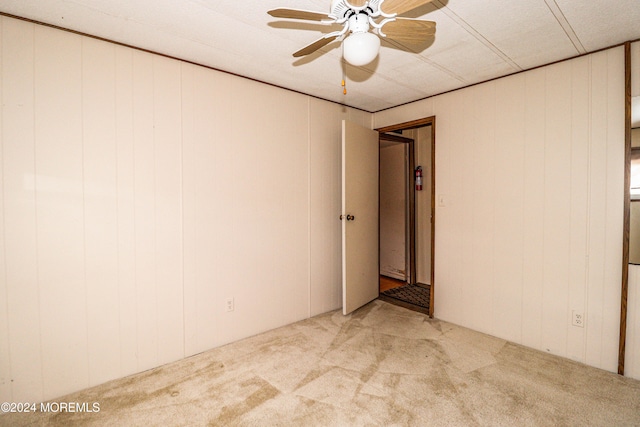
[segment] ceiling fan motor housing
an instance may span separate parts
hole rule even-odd
[[[352,15],[349,19],[349,30],[353,33],[357,33],[368,32],[370,27],[369,18],[368,14],[364,12],[360,12]]]

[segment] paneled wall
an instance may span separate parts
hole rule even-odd
[[[38,401],[55,397],[195,354],[210,348],[341,306],[340,262],[340,139],[342,118],[370,127],[372,115],[182,62],[2,16],[0,20],[0,101],[0,178],[0,401]],[[227,313],[225,300],[234,298],[234,311]]]
[[[431,164],[432,148],[431,125],[403,132],[403,135],[414,139],[415,162],[416,166],[422,166],[423,170],[423,185],[422,190],[415,193],[416,237],[416,279],[418,283],[426,284],[430,284],[431,280],[431,208],[432,201],[431,194],[432,181],[431,183]]]
[[[436,182],[435,317],[462,325],[538,349],[612,371],[617,371],[620,304],[624,169],[624,53],[622,48],[615,48],[439,96],[375,114],[375,128],[436,115]],[[572,326],[572,314],[575,310],[585,315],[585,327]]]

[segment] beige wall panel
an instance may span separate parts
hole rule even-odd
[[[587,346],[586,363],[598,366],[602,361],[602,344],[603,324],[597,319],[602,319],[602,303],[605,291],[604,286],[604,260],[606,252],[606,229],[602,225],[606,223],[606,207],[603,203],[606,199],[606,160],[607,148],[606,127],[592,125],[606,121],[606,101],[607,93],[605,84],[607,75],[606,63],[602,61],[596,61],[592,56],[591,75],[591,94],[595,101],[592,105],[591,118],[590,189],[589,259],[588,270],[588,279],[590,283],[587,298],[586,323],[588,327],[587,332]]]
[[[348,116],[348,120],[361,126],[371,129],[373,128],[373,117],[370,113],[360,110],[349,108],[343,107],[346,112]]]
[[[274,111],[275,117],[271,119],[270,131],[274,134],[270,143],[275,145],[279,140],[284,139],[282,132],[288,127],[286,142],[279,150],[271,150],[274,156],[273,164],[277,171],[273,188],[277,193],[274,198],[280,206],[272,205],[276,236],[273,241],[279,241],[278,235],[287,237],[274,255],[275,279],[278,290],[274,295],[278,300],[287,301],[290,307],[289,312],[278,311],[277,317],[272,309],[268,311],[268,316],[273,317],[273,327],[283,325],[309,316],[309,161],[309,97],[284,91],[278,91],[277,97],[267,96],[276,99],[281,109]],[[295,217],[286,219],[288,212]]]
[[[547,72],[545,106],[545,142],[544,233],[542,332],[542,345],[544,350],[566,356],[567,334],[570,318],[567,314],[570,242],[571,162],[571,63],[564,62],[548,67]]]
[[[571,113],[571,123],[581,124],[571,128],[571,187],[570,210],[570,241],[568,295],[569,300],[568,315],[572,316],[574,310],[584,314],[586,305],[587,271],[587,261],[588,247],[587,234],[589,217],[588,212],[589,189],[587,184],[589,180],[589,148],[590,128],[584,124],[589,122],[589,93],[590,86],[589,57],[583,57],[572,62]],[[585,328],[570,326],[567,332],[567,357],[579,361],[585,360]]]
[[[265,111],[266,95],[261,92],[257,83],[245,85],[241,82],[234,79],[232,85],[235,97],[229,101],[232,114],[229,131],[235,147],[230,152],[229,161],[232,166],[228,180],[234,192],[228,206],[234,214],[231,220],[231,226],[234,232],[229,246],[231,267],[235,273],[231,283],[225,284],[226,298],[235,298],[235,311],[223,319],[221,325],[228,334],[225,341],[233,341],[249,333],[254,326],[249,320],[257,308],[256,316],[262,317],[269,308],[259,303],[268,300],[270,291],[275,289],[275,270],[271,264],[276,236],[270,234],[275,224],[273,212],[276,208],[270,203],[279,203],[272,199],[275,179],[267,170],[271,165],[271,160],[276,156],[268,150],[274,149],[273,134],[269,132],[270,121],[268,116],[275,110],[276,99],[272,100],[272,104]],[[288,215],[282,212],[283,218]]]
[[[115,75],[115,45],[90,39],[82,38],[82,134],[83,140],[82,153],[83,165],[85,275],[87,294],[87,311],[89,382],[93,386],[120,376],[120,339],[119,335],[118,254],[117,171]]]
[[[2,27],[0,41],[2,48],[1,66],[2,74],[1,98],[2,110],[2,167],[4,218],[3,241],[5,267],[2,278],[5,289],[7,313],[4,325],[6,343],[4,355],[11,364],[10,368],[3,363],[2,368],[3,375],[2,401],[19,401],[31,398],[43,399],[39,293],[37,274],[37,248],[35,179],[34,110],[34,25],[2,17],[0,21]]]
[[[603,322],[603,359],[601,364],[606,370],[616,371],[618,364],[618,348],[620,325],[620,313],[621,287],[616,285],[621,283],[622,271],[621,261],[622,255],[622,246],[620,238],[623,234],[624,169],[619,165],[624,164],[625,152],[624,146],[625,130],[624,118],[625,110],[624,85],[620,79],[611,76],[624,76],[624,49],[621,47],[605,51],[603,60],[607,62],[607,121],[602,123],[607,129],[607,197],[604,203],[607,209],[606,215],[607,219],[606,252],[604,277]]]
[[[235,142],[233,154],[234,224],[240,232],[235,233],[233,246],[236,274],[232,289],[236,298],[234,339],[291,322],[308,316],[308,287],[301,285],[308,282],[308,172],[308,98],[303,96],[242,79],[233,79],[234,97],[230,100],[232,110],[231,133]],[[260,330],[256,330],[255,318],[261,318]],[[279,301],[275,304],[265,304],[264,301]],[[291,308],[282,311],[281,304]]]
[[[120,340],[120,367],[122,376],[138,372],[137,314],[135,222],[134,120],[133,73],[133,50],[118,46],[115,50],[115,64],[116,82],[115,86],[116,106],[115,114],[116,126],[115,130],[117,159],[116,160],[117,186],[117,228],[118,262],[117,271],[119,300],[118,305]]]
[[[493,320],[492,328],[496,334],[516,342],[521,342],[522,328],[520,322],[522,318],[522,311],[524,246],[523,221],[525,192],[524,187],[525,140],[524,125],[526,119],[525,110],[526,79],[522,74],[496,81],[496,104],[499,110],[495,118],[495,159],[496,163],[495,174],[494,249],[495,256],[492,312]]]
[[[452,259],[453,263],[450,267],[454,275],[451,280],[460,282],[460,289],[458,294],[453,294],[456,303],[475,308],[468,311],[461,311],[459,315],[462,322],[466,323],[475,318],[478,308],[475,299],[478,281],[483,279],[476,276],[473,266],[473,261],[477,251],[475,233],[478,226],[477,222],[475,205],[477,196],[474,187],[467,184],[475,179],[476,171],[477,152],[475,127],[477,123],[474,109],[475,99],[471,93],[467,94],[456,94],[447,122],[454,130],[450,140],[456,143],[445,143],[444,146],[451,146],[448,170],[449,177],[453,186],[436,199],[436,207],[444,206],[445,215],[440,216],[436,215],[436,228],[441,220],[450,216],[451,225],[455,231],[455,252],[460,254],[458,259]],[[435,292],[438,292],[438,280],[435,278]],[[438,161],[439,152],[436,148],[436,165]],[[437,257],[439,250],[438,242],[435,246]],[[442,170],[436,166],[438,176]],[[434,303],[437,311],[438,302]],[[436,181],[437,186],[439,181],[439,176]],[[435,235],[438,239],[438,230]]]
[[[522,343],[534,348],[542,348],[542,312],[544,249],[544,174],[539,171],[544,171],[545,151],[545,128],[544,124],[545,110],[545,84],[547,72],[544,68],[525,73],[525,116],[524,131],[525,145],[523,171],[524,175],[523,186],[524,197],[523,212],[523,256],[522,275],[523,279],[522,288]]]
[[[180,62],[157,56],[153,56],[153,74],[154,162],[154,178],[155,204],[154,208],[155,226],[155,248],[157,303],[158,354],[160,364],[184,358],[184,335],[182,245],[182,188],[181,175],[182,171],[181,88],[181,67]]]
[[[142,370],[157,366],[160,362],[158,351],[158,315],[158,303],[156,245],[156,180],[155,162],[156,150],[154,142],[154,89],[153,58],[151,54],[135,51],[133,58],[133,123],[134,145],[133,149],[134,167],[135,252],[136,292],[136,311],[138,370]]]
[[[46,303],[40,305],[43,367],[44,398],[62,395],[89,385],[87,347],[87,314],[84,257],[84,233],[82,144],[81,37],[40,26],[35,26],[35,130],[36,152],[35,158],[37,214],[39,300]]]
[[[474,319],[479,331],[488,332],[492,330],[492,317],[487,315],[487,310],[493,310],[493,296],[492,290],[497,263],[494,257],[494,245],[496,226],[494,221],[496,208],[495,199],[496,170],[503,165],[496,164],[495,122],[497,113],[495,102],[496,93],[495,84],[474,86],[469,92],[474,106],[468,117],[470,125],[465,140],[472,145],[463,155],[471,155],[473,159],[471,169],[470,182],[473,182],[473,193],[467,205],[464,199],[455,198],[457,211],[470,207],[473,215],[472,219],[471,248],[474,256],[463,261],[469,265],[472,275],[470,282],[465,285],[469,287],[467,294],[471,302],[467,315]],[[466,171],[459,170],[460,175]]]
[[[213,334],[208,328],[202,330],[200,342],[204,344],[214,338],[216,345],[229,342],[236,336],[235,327],[237,313],[226,313],[225,298],[234,298],[234,287],[237,279],[238,259],[238,252],[235,246],[236,236],[244,231],[235,222],[239,210],[244,209],[243,200],[236,197],[235,178],[236,173],[243,173],[244,169],[238,170],[235,162],[236,152],[236,141],[230,138],[232,118],[231,100],[234,95],[234,80],[229,76],[219,75],[209,70],[198,70],[197,80],[205,91],[198,96],[196,105],[203,105],[204,109],[196,113],[196,118],[199,156],[203,158],[198,162],[199,170],[197,189],[199,193],[197,200],[200,205],[196,225],[206,239],[199,242],[197,248],[205,252],[196,259],[203,274],[198,276],[198,289],[213,299],[200,301],[198,313],[202,313],[212,309],[205,304],[214,304],[217,331]],[[206,315],[201,317],[201,322],[205,321]],[[215,92],[214,99],[209,98]],[[211,294],[212,285],[215,293]],[[236,299],[240,305],[242,301]]]
[[[198,67],[188,64],[182,64],[182,155],[183,209],[184,298],[185,355],[191,355],[204,351],[214,342],[217,329],[216,315],[215,270],[217,266],[213,245],[207,245],[211,236],[211,231],[207,224],[215,224],[219,222],[213,201],[216,183],[213,177],[215,169],[215,156],[211,151],[215,150],[216,123],[211,106],[217,98],[211,94],[211,88],[207,80],[202,78]],[[196,119],[201,114],[211,114],[211,120],[202,122]],[[208,215],[209,221],[202,219]],[[200,200],[205,205],[200,207]],[[208,311],[202,308],[209,306]],[[212,125],[207,129],[208,124]]]
[[[440,317],[439,311],[450,314],[452,323],[464,324],[465,311],[456,309],[462,305],[461,299],[469,299],[467,288],[470,284],[467,280],[471,275],[468,266],[464,262],[471,259],[471,245],[462,246],[463,237],[471,233],[471,220],[456,223],[452,211],[457,205],[466,203],[463,185],[460,191],[460,199],[451,197],[455,194],[456,184],[470,178],[468,173],[460,175],[458,168],[464,168],[460,162],[470,163],[471,156],[462,157],[454,151],[456,145],[461,147],[457,153],[469,148],[462,130],[465,116],[463,110],[465,103],[462,94],[455,93],[448,97],[440,97],[435,100],[435,110],[440,112],[436,127],[436,219],[435,252],[435,316]],[[451,253],[459,253],[459,256],[452,257]],[[453,141],[460,141],[457,145]]]
[[[640,266],[636,265],[629,265],[628,313],[627,326],[625,364],[625,376],[640,380]]]
[[[545,84],[547,73],[546,69],[542,68],[524,74],[525,80],[525,116],[524,131],[525,145],[523,169],[523,191],[524,195],[523,206],[523,227],[522,231],[523,239],[522,328],[522,343],[533,348],[542,349],[542,312],[543,296],[544,222],[545,178],[543,173],[545,166]]]
[[[586,355],[587,363],[611,370],[616,370],[617,341],[619,316],[620,286],[613,286],[613,281],[620,283],[619,263],[615,266],[616,258],[621,257],[621,245],[618,240],[621,235],[622,201],[623,182],[621,172],[617,170],[624,157],[622,153],[624,136],[620,133],[624,128],[624,104],[622,96],[618,93],[624,86],[620,83],[612,86],[608,81],[623,70],[614,63],[622,60],[621,49],[597,53],[592,56],[591,74],[592,96],[591,124],[592,128],[590,164],[591,178],[591,202],[589,238],[589,277],[590,285],[588,290],[586,322],[588,326]],[[617,198],[621,207],[607,205],[618,202]],[[616,336],[614,344],[609,335]]]
[[[338,105],[311,98],[309,102],[309,154],[310,264],[309,292],[310,296],[310,316],[341,308],[342,303],[341,238],[341,224],[339,219],[341,208],[341,124],[343,119],[348,119],[349,109]]]
[[[415,201],[416,207],[416,278],[419,283],[430,284],[431,280],[431,206],[432,169],[431,165],[432,149],[431,126],[427,126],[415,130],[415,160],[416,166],[422,166],[423,170],[423,190],[417,192]]]
[[[216,299],[211,295],[215,289],[213,285],[200,287],[198,283],[199,276],[207,276],[206,272],[200,272],[201,268],[197,259],[199,253],[206,251],[206,257],[210,259],[209,266],[214,264],[213,257],[208,246],[198,247],[199,236],[205,233],[197,225],[197,219],[199,215],[197,180],[199,176],[198,165],[198,145],[195,115],[197,110],[206,109],[205,105],[196,105],[196,95],[201,92],[209,93],[206,87],[196,90],[196,86],[200,87],[201,82],[196,80],[196,66],[184,63],[181,66],[182,104],[182,167],[183,199],[182,203],[183,217],[183,253],[184,303],[185,355],[190,356],[206,350],[206,345],[202,345],[200,337],[207,332],[202,333],[203,326],[200,321],[202,315],[199,311],[199,302],[210,303]],[[212,342],[216,330],[215,317],[215,310],[209,309],[209,323],[211,330],[210,339]],[[207,156],[205,161],[211,161],[211,156]],[[212,223],[216,219],[212,217]]]
[[[231,112],[227,100],[233,96],[231,76],[183,63],[183,196],[185,280],[185,354],[194,354],[228,341],[228,332],[233,326],[233,313],[227,313],[224,299],[233,295],[228,290],[233,284],[235,277],[232,257],[229,250],[234,239],[233,220],[233,193],[229,187],[229,178],[233,172],[231,162],[234,145],[228,137]],[[226,326],[222,326],[226,318]]]
[[[225,299],[235,297],[234,288],[237,277],[238,262],[242,260],[237,258],[238,254],[235,245],[237,235],[242,232],[235,221],[239,210],[244,209],[243,200],[236,197],[234,181],[235,174],[245,172],[237,169],[235,161],[236,153],[236,141],[227,137],[231,131],[228,126],[232,121],[231,99],[234,95],[233,79],[227,76],[213,76],[211,71],[204,71],[199,74],[199,81],[207,81],[206,90],[218,93],[213,100],[200,98],[200,103],[207,105],[207,109],[197,115],[197,123],[200,128],[199,149],[206,161],[199,164],[200,176],[198,186],[201,195],[198,199],[202,206],[197,223],[200,229],[205,231],[208,240],[200,243],[197,248],[209,248],[208,252],[213,256],[213,270],[205,267],[212,262],[201,255],[198,259],[199,264],[207,276],[199,277],[198,285],[202,288],[215,284],[215,300],[217,330],[214,337],[217,345],[231,341],[235,335],[234,326],[237,314],[226,312]],[[209,167],[213,167],[212,181],[208,182],[209,177],[204,171]],[[215,132],[210,132],[207,128],[207,120],[215,126]],[[199,312],[208,308],[200,305]],[[213,120],[207,112],[213,113]],[[240,305],[243,301],[236,300]]]
[[[379,128],[433,116],[435,111],[434,106],[437,98],[429,98],[424,100],[375,113],[373,120],[374,122],[374,128]]]

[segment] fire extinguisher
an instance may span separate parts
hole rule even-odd
[[[422,167],[418,166],[415,171],[415,187],[416,191],[421,191],[422,189]]]

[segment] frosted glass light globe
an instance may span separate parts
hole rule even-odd
[[[353,33],[346,38],[343,43],[343,56],[346,61],[355,66],[363,66],[373,61],[377,57],[380,46],[380,41],[379,37],[369,32],[359,32],[357,33]]]

